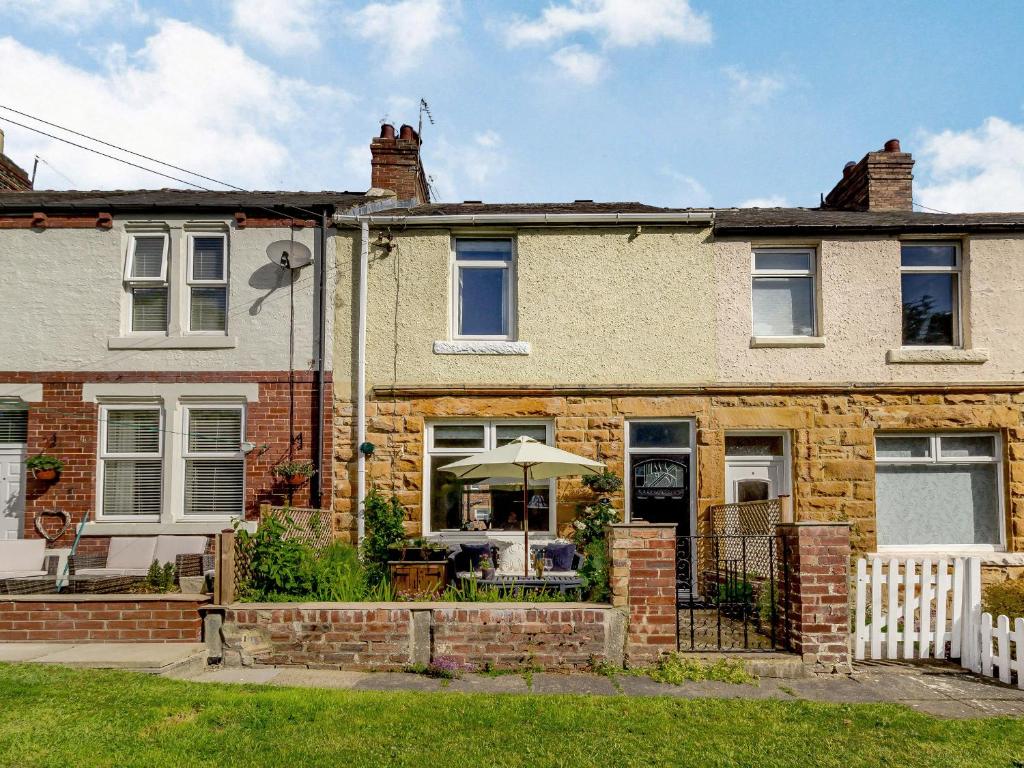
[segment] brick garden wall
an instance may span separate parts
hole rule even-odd
[[[202,642],[202,621],[198,609],[210,600],[203,596],[178,597],[165,595],[75,596],[33,596],[0,597],[0,642],[148,642]]]
[[[289,490],[270,474],[274,465],[288,457],[289,385],[286,372],[227,373],[223,372],[185,373],[86,373],[0,374],[3,382],[43,383],[43,402],[29,404],[28,431],[28,456],[47,453],[65,461],[65,469],[56,483],[36,481],[29,472],[26,481],[25,537],[38,537],[32,521],[37,510],[60,508],[71,515],[72,525],[51,547],[71,546],[77,522],[95,511],[98,434],[98,404],[81,400],[84,382],[182,382],[259,383],[259,402],[248,403],[246,415],[246,439],[267,450],[258,449],[246,458],[246,517],[255,517],[261,503],[287,503]],[[312,417],[315,406],[314,376],[307,372],[296,373],[295,427],[297,438],[294,453],[296,459],[311,459],[313,450]],[[330,506],[333,477],[330,467],[333,432],[329,390],[324,414],[325,468],[322,492],[323,506]],[[81,552],[104,551],[107,543],[102,537],[86,537],[79,546]],[[294,491],[291,501],[296,507],[309,505],[309,483]],[[44,526],[54,533],[59,526],[58,518],[43,518]]]
[[[367,465],[368,485],[396,493],[409,512],[407,529],[417,535],[422,525],[424,425],[427,420],[450,418],[539,418],[553,421],[557,447],[603,461],[621,477],[624,467],[624,424],[631,417],[693,417],[697,428],[696,478],[698,527],[703,533],[709,524],[708,508],[724,502],[725,431],[751,429],[788,431],[792,439],[794,509],[797,520],[850,521],[854,551],[869,552],[876,547],[874,437],[877,430],[989,430],[1003,434],[1008,497],[1008,542],[1010,551],[1024,551],[1024,391],[956,391],[906,392],[858,390],[854,393],[785,391],[781,388],[775,393],[753,394],[708,393],[653,395],[573,396],[538,389],[535,393],[428,395],[415,390],[378,393],[368,404],[368,438],[377,448]],[[355,529],[355,420],[351,402],[337,401],[335,407],[335,526],[341,536],[351,537]],[[559,481],[557,513],[561,532],[573,518],[578,504],[595,498],[574,479]],[[611,500],[620,510],[625,500],[619,495]]]
[[[380,604],[238,604],[226,607],[222,631],[225,663],[266,663],[371,670],[397,670],[444,656],[481,666],[489,664],[496,668],[537,667],[554,670],[583,669],[595,659],[621,663],[621,616],[606,606],[594,604],[434,604],[384,603]]]

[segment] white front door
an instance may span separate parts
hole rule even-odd
[[[26,450],[24,445],[14,446],[0,446],[0,539],[17,539],[23,537],[24,525],[25,501],[24,487]]]
[[[746,457],[737,459],[727,458],[726,473],[726,503],[733,503],[757,501],[775,498],[783,493],[785,464],[783,457],[778,457],[756,461]]]

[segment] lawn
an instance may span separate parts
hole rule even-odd
[[[476,768],[511,766],[859,766],[1024,766],[1024,721],[1006,719],[939,721],[894,705],[830,705],[795,702],[508,695],[490,696],[443,693],[379,693],[187,683],[112,671],[83,671],[27,665],[0,665],[0,766],[134,766],[183,768],[190,766],[433,766]]]

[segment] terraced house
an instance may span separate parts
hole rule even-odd
[[[501,482],[462,484],[439,467],[522,434],[604,462],[627,480],[616,501],[628,519],[678,523],[681,534],[707,532],[713,506],[789,495],[796,520],[849,520],[858,552],[981,553],[994,578],[1024,573],[1024,296],[1024,213],[938,214],[912,211],[912,157],[894,140],[844,168],[839,182],[816,209],[664,209],[638,203],[500,204],[419,204],[366,217],[335,217],[340,228],[351,227],[354,284],[340,286],[336,329],[351,320],[357,334],[336,334],[335,360],[352,360],[351,379],[336,373],[335,504],[338,533],[355,538],[360,531],[359,500],[370,485],[395,493],[407,508],[409,532],[451,539],[472,535],[519,541],[518,489]],[[529,528],[538,539],[563,534],[584,494],[575,481],[551,481],[530,488]],[[387,126],[375,152],[393,142]]]

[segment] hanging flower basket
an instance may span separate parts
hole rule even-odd
[[[288,461],[279,464],[273,468],[272,473],[281,479],[290,486],[295,487],[303,485],[314,472],[314,467],[311,461]]]
[[[64,467],[63,462],[58,458],[42,454],[29,458],[26,463],[26,467],[31,471],[34,478],[40,481],[47,482],[54,482],[59,478],[60,474]]]

